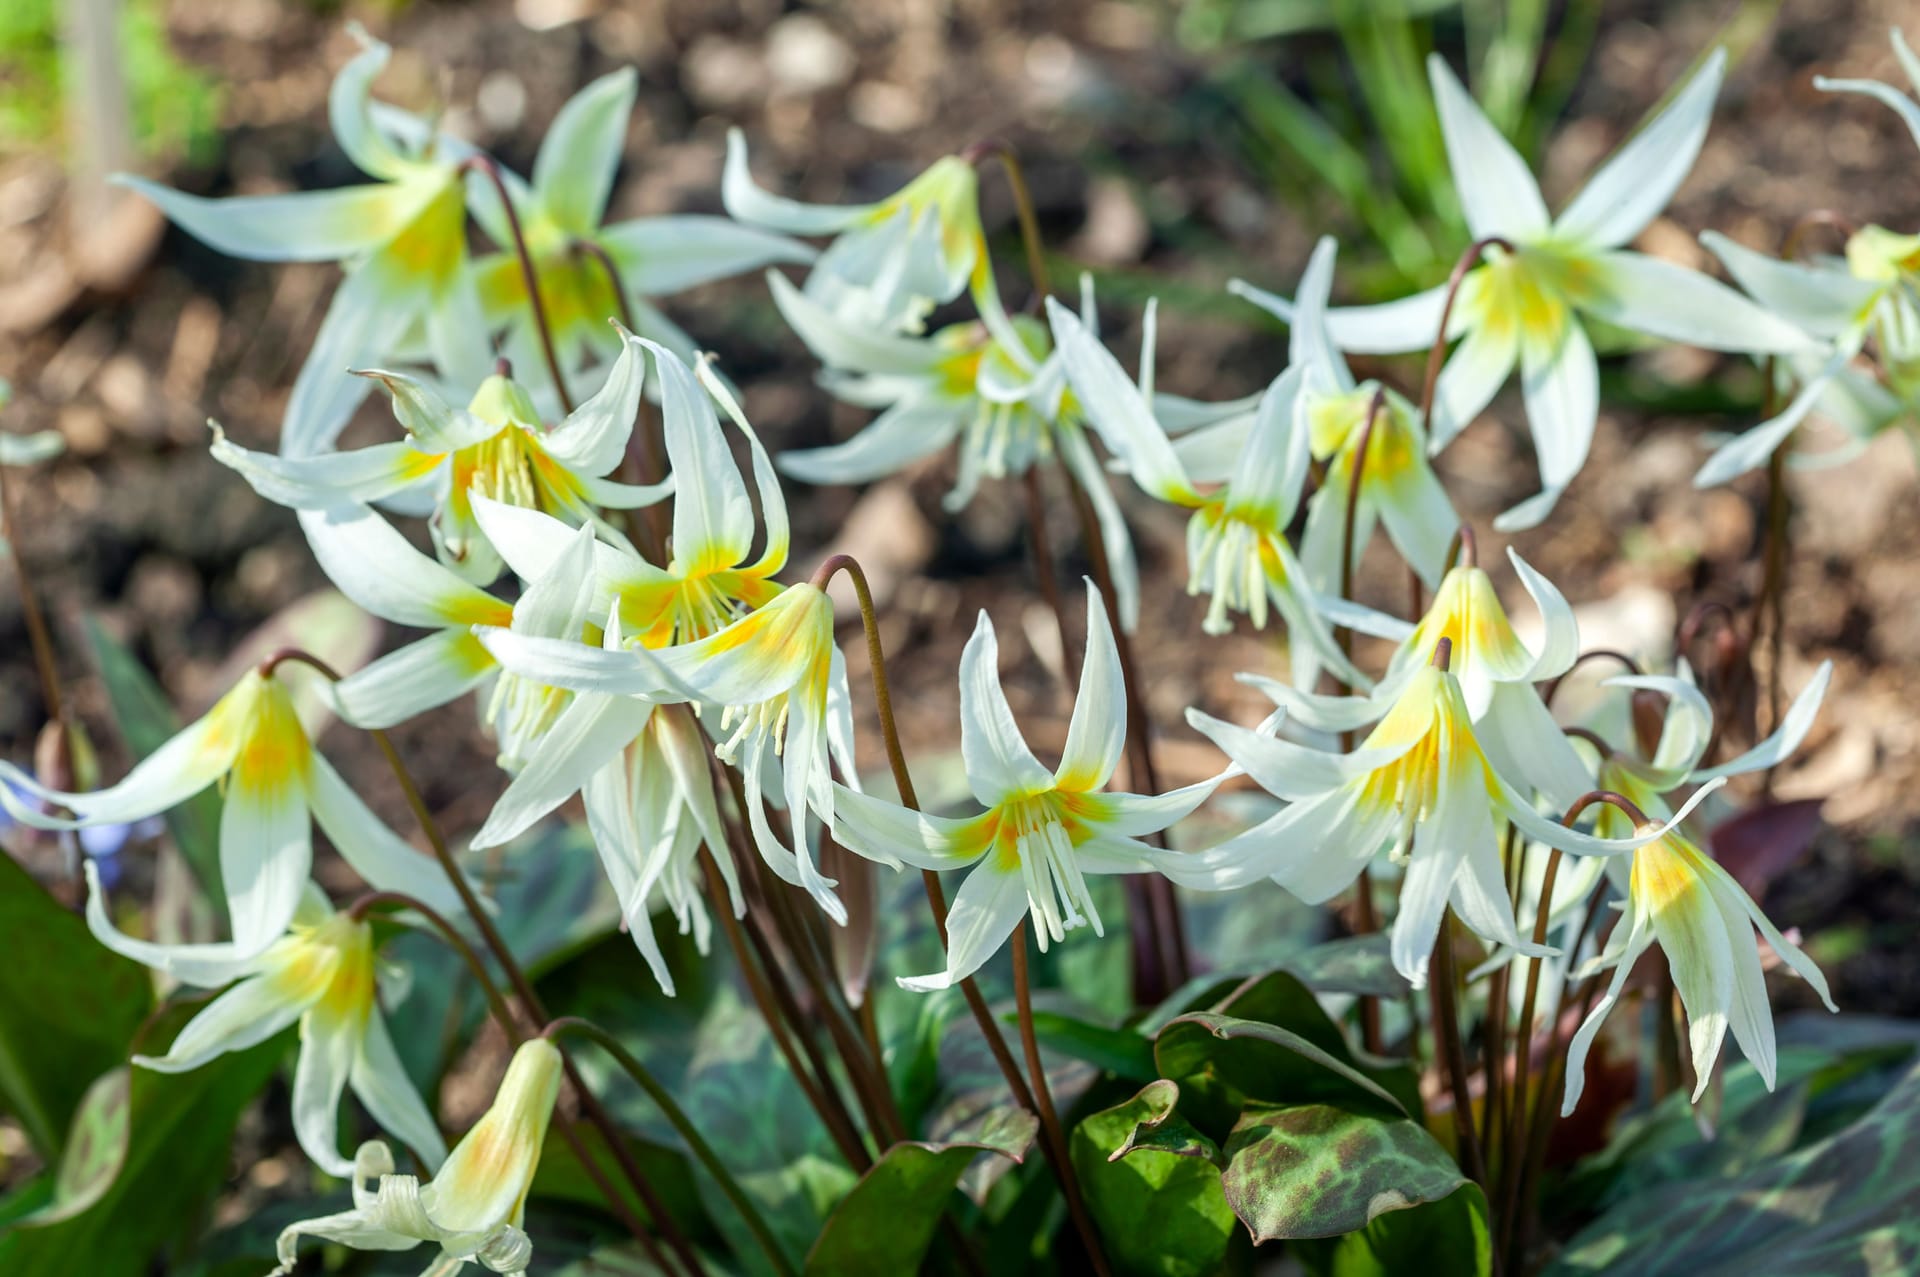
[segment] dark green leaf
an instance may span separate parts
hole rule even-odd
[[[1163,1076],[1181,1083],[1183,1094],[1195,1102],[1191,1114],[1203,1129],[1222,1133],[1247,1102],[1303,1104],[1324,1101],[1387,1117],[1405,1117],[1406,1111],[1397,1098],[1352,1065],[1307,1039],[1278,1025],[1212,1013],[1195,1013],[1177,1018],[1162,1030],[1156,1041],[1156,1059]]]
[[[1245,1109],[1224,1149],[1228,1162],[1223,1178],[1226,1199],[1258,1243],[1278,1239],[1330,1237],[1360,1230],[1382,1215],[1446,1197],[1466,1182],[1452,1159],[1425,1129],[1406,1119],[1386,1119],[1319,1104],[1276,1106],[1254,1104]]]
[[[0,934],[23,960],[0,963],[0,1104],[18,1116],[30,1139],[50,1160],[61,1151],[74,1113],[94,1080],[127,1059],[127,1047],[152,1002],[150,979],[143,967],[99,945],[80,919],[63,907],[12,858],[0,853]]]
[[[1179,1156],[1203,1158],[1218,1165],[1224,1164],[1217,1144],[1195,1128],[1175,1111],[1180,1092],[1177,1083],[1159,1078],[1143,1088],[1134,1099],[1145,1106],[1145,1111],[1132,1131],[1108,1160],[1116,1160],[1142,1149]]]
[[[1060,1054],[1083,1061],[1127,1080],[1145,1082],[1157,1077],[1151,1040],[1132,1029],[1103,1027],[1063,1013],[1036,1011],[1032,1017],[1035,1034],[1042,1045]]]
[[[1295,1241],[1288,1247],[1307,1269],[1324,1277],[1393,1277],[1416,1272],[1425,1277],[1486,1277],[1491,1271],[1492,1248],[1486,1198],[1478,1185],[1468,1181],[1443,1199],[1380,1215],[1364,1228],[1337,1238]]]
[[[668,1213],[686,1235],[703,1239],[715,1236],[713,1224],[704,1210],[688,1160],[677,1152],[631,1136],[626,1146]],[[556,1129],[544,1144],[530,1195],[536,1198],[566,1201],[604,1210],[605,1198],[568,1140]],[[643,1201],[632,1192],[598,1128],[582,1120],[571,1125],[588,1155],[610,1183],[618,1186],[629,1210],[644,1221],[651,1216]]]
[[[17,1228],[0,1238],[0,1271],[11,1277],[145,1277],[169,1244],[191,1231],[227,1178],[232,1134],[241,1114],[277,1067],[291,1034],[283,1034],[246,1051],[222,1056],[189,1073],[163,1074],[140,1068],[132,1069],[126,1143],[113,1182],[88,1209],[44,1227]],[[177,1028],[162,1024],[143,1048],[158,1053]],[[172,1009],[165,1018],[174,1027],[188,1019],[189,1008]]]
[[[1404,996],[1408,989],[1407,981],[1394,969],[1389,953],[1389,937],[1385,932],[1347,937],[1317,945],[1286,961],[1285,968],[1316,993],[1395,998]]]
[[[132,758],[145,758],[179,731],[181,724],[167,696],[132,653],[113,639],[91,616],[86,621],[86,631],[114,718]],[[215,913],[224,915],[226,907],[219,869],[218,834],[223,806],[218,789],[211,786],[164,814],[171,835]]]
[[[860,1180],[835,1210],[806,1258],[805,1272],[814,1277],[885,1277],[919,1271],[935,1228],[951,1194],[968,1165],[983,1155],[1020,1162],[1031,1143],[1038,1122],[1028,1113],[1021,1122],[998,1120],[964,1138],[940,1144],[904,1142],[893,1145]]]
[[[1596,1272],[1893,1273],[1914,1271],[1920,1264],[1920,1163],[1912,1154],[1920,1142],[1920,1065],[1915,1065],[1873,1110],[1831,1137],[1739,1173],[1688,1180],[1684,1193],[1664,1184],[1635,1193],[1576,1236],[1549,1271],[1560,1276]]]
[[[1071,1138],[1072,1159],[1114,1271],[1129,1277],[1208,1277],[1224,1267],[1234,1235],[1233,1216],[1224,1197],[1220,1170],[1206,1156],[1189,1156],[1134,1142],[1140,1128],[1166,1125],[1180,1092],[1173,1083],[1158,1080],[1124,1103],[1089,1116],[1076,1127]]]

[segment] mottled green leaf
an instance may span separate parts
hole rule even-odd
[[[1284,967],[1316,993],[1395,998],[1404,996],[1409,987],[1405,979],[1393,966],[1389,951],[1389,937],[1384,931],[1370,934],[1346,937],[1317,945],[1287,960]]]
[[[1363,1229],[1336,1238],[1301,1240],[1289,1243],[1289,1251],[1311,1272],[1323,1277],[1396,1277],[1413,1272],[1425,1277],[1488,1277],[1492,1269],[1492,1247],[1486,1197],[1478,1185],[1467,1181],[1454,1192],[1438,1200],[1379,1215]]]
[[[1208,1277],[1222,1270],[1233,1242],[1233,1216],[1223,1195],[1220,1171],[1210,1159],[1145,1146],[1127,1147],[1142,1126],[1165,1125],[1180,1094],[1173,1082],[1157,1081],[1126,1102],[1088,1116],[1072,1131],[1070,1155],[1114,1271],[1128,1277]]]
[[[233,1131],[241,1115],[282,1060],[291,1034],[285,1033],[246,1051],[222,1056],[187,1074],[164,1074],[137,1068],[131,1070],[129,1118],[117,1176],[89,1208],[47,1226],[15,1228],[0,1238],[0,1271],[12,1277],[146,1277],[171,1243],[195,1232],[211,1202],[227,1180]],[[172,1007],[141,1046],[156,1055],[196,1008]]]
[[[1682,1193],[1666,1183],[1633,1194],[1573,1238],[1549,1272],[1563,1277],[1594,1272],[1905,1273],[1920,1269],[1920,1157],[1920,1065],[1915,1065],[1874,1109],[1833,1135],[1790,1154],[1732,1174],[1691,1179]]]
[[[1363,1229],[1380,1216],[1448,1196],[1466,1182],[1455,1162],[1425,1129],[1406,1119],[1386,1119],[1320,1104],[1275,1106],[1252,1104],[1244,1111],[1228,1139],[1223,1184],[1227,1202],[1258,1242],[1280,1239],[1331,1237]]]
[[[44,1226],[66,1220],[90,1208],[106,1194],[121,1170],[127,1150],[131,1116],[131,1067],[123,1065],[109,1070],[92,1084],[78,1107],[55,1174],[50,1202],[16,1221],[20,1225]]]
[[[86,619],[86,632],[113,716],[132,758],[145,758],[179,731],[181,723],[165,693],[132,653],[112,638],[94,618]],[[218,788],[211,786],[164,813],[169,832],[215,914],[225,914],[226,904],[219,869],[218,832],[223,806]]]
[[[1145,1106],[1145,1111],[1132,1131],[1108,1160],[1116,1160],[1142,1149],[1179,1156],[1204,1158],[1219,1165],[1223,1163],[1218,1145],[1195,1128],[1175,1111],[1179,1096],[1178,1084],[1164,1079],[1157,1079],[1142,1089],[1134,1099]]]
[[[0,934],[22,959],[0,963],[0,1105],[18,1117],[32,1141],[50,1160],[62,1150],[74,1113],[94,1080],[127,1059],[127,1046],[152,1003],[151,980],[143,967],[102,947],[91,935],[80,918],[67,910],[12,858],[0,853]]]
[[[1192,1119],[1210,1133],[1224,1134],[1248,1102],[1305,1104],[1322,1101],[1388,1117],[1405,1117],[1406,1110],[1397,1098],[1351,1064],[1299,1034],[1270,1023],[1204,1012],[1181,1016],[1162,1029],[1156,1040],[1156,1059],[1163,1077],[1180,1082]]]
[[[937,1224],[958,1181],[970,1163],[983,1156],[1022,1162],[1037,1129],[1037,1118],[1023,1113],[1021,1121],[995,1120],[964,1138],[944,1143],[901,1142],[891,1146],[863,1176],[834,1211],[807,1256],[804,1272],[814,1277],[891,1277],[895,1274],[919,1271]]]

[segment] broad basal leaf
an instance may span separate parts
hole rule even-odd
[[[1208,1277],[1222,1270],[1234,1237],[1233,1216],[1223,1195],[1220,1169],[1212,1161],[1213,1145],[1173,1112],[1181,1092],[1173,1082],[1153,1082],[1129,1101],[1089,1116],[1073,1130],[1070,1155],[1115,1273],[1176,1277]],[[1154,1133],[1175,1124],[1180,1151],[1160,1146]]]

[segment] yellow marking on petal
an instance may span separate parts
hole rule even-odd
[[[1704,891],[1703,876],[1698,863],[1703,854],[1675,831],[1635,851],[1630,877],[1630,893],[1635,903],[1654,916],[1677,906],[1688,910],[1698,906],[1700,893]]]
[[[314,927],[293,926],[289,934],[271,947],[263,960],[265,976],[272,988],[289,1002],[304,1004],[336,1023],[349,1025],[362,1021],[374,1005],[376,983],[371,930],[367,922],[353,920],[346,912],[338,912]]]
[[[450,280],[457,272],[466,255],[464,187],[451,170],[435,170],[430,180],[442,183],[408,223],[382,247],[378,255],[382,262],[416,279],[440,282]]]
[[[262,679],[258,693],[252,699],[249,717],[231,772],[232,782],[245,790],[264,794],[280,794],[306,781],[312,748],[285,686],[272,679]]]

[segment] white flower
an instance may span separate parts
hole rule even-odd
[[[284,934],[293,919],[312,868],[312,822],[317,822],[340,853],[373,888],[406,893],[444,912],[457,912],[462,905],[438,862],[413,848],[381,822],[312,745],[279,678],[251,670],[204,716],[155,750],[116,785],[89,793],[67,793],[48,789],[0,759],[0,802],[22,823],[41,828],[72,828],[133,822],[167,811],[213,784],[221,782],[224,796],[219,843],[222,884],[228,898],[233,950],[237,959],[257,956]],[[13,796],[14,791],[74,812],[71,821],[46,815]]]
[[[254,957],[243,956],[230,944],[166,945],[131,939],[111,926],[95,863],[87,860],[87,922],[95,937],[110,949],[204,989],[231,985],[180,1029],[165,1057],[134,1056],[134,1065],[169,1074],[192,1070],[223,1054],[252,1047],[298,1022],[301,1043],[292,1090],[293,1125],[303,1152],[329,1175],[351,1175],[354,1163],[338,1152],[337,1118],[342,1091],[351,1088],[381,1128],[398,1137],[434,1169],[446,1158],[446,1148],[432,1115],[400,1062],[377,1002],[377,970],[370,923],[333,910],[317,887],[307,884],[287,934]]]
[[[1518,365],[1544,490],[1496,519],[1499,531],[1520,531],[1544,520],[1588,456],[1598,411],[1598,369],[1583,316],[1657,338],[1720,350],[1788,354],[1813,348],[1806,334],[1709,277],[1625,248],[1661,210],[1689,171],[1703,141],[1726,57],[1718,50],[1687,85],[1597,172],[1557,217],[1551,217],[1528,167],[1436,54],[1428,66],[1454,180],[1469,230],[1477,240],[1503,238],[1513,250],[1490,247],[1462,284],[1444,337],[1462,339],[1439,374],[1431,446],[1436,452],[1479,415]],[[1392,353],[1428,349],[1437,339],[1447,290],[1442,286],[1395,302],[1334,310],[1326,316],[1333,339],[1347,352]],[[1245,294],[1288,319],[1290,305],[1248,289]]]
[[[960,686],[962,749],[970,789],[986,811],[967,820],[932,816],[842,788],[835,829],[844,846],[883,863],[903,862],[928,871],[973,866],[956,895],[948,922],[949,950],[945,972],[898,981],[911,990],[943,989],[973,974],[1002,945],[1022,919],[1030,915],[1041,950],[1082,924],[1103,935],[1102,922],[1085,881],[1086,874],[1152,872],[1154,850],[1139,840],[1170,826],[1194,810],[1217,785],[1219,777],[1157,796],[1104,792],[1125,747],[1126,693],[1114,639],[1099,592],[1089,583],[1086,659],[1061,761],[1051,773],[1036,759],[1018,730],[999,680],[995,629],[984,611],[962,655]]]
[[[1127,377],[1121,366],[1073,314],[1050,300],[1049,312],[1067,377],[1089,423],[1124,462],[1135,483],[1155,498],[1196,511],[1188,523],[1189,594],[1211,596],[1204,628],[1215,635],[1229,630],[1228,611],[1245,611],[1257,627],[1264,627],[1269,603],[1286,623],[1295,647],[1295,677],[1310,678],[1322,663],[1350,686],[1369,683],[1340,650],[1327,623],[1313,603],[1305,573],[1285,539],[1309,468],[1308,442],[1296,406],[1304,372],[1290,368],[1268,387],[1246,434],[1229,479],[1204,493],[1189,476],[1157,418],[1149,394]]]
[[[532,1259],[533,1246],[523,1228],[525,1205],[557,1099],[563,1059],[551,1042],[535,1037],[517,1048],[491,1107],[459,1142],[432,1180],[424,1185],[413,1175],[397,1174],[388,1146],[375,1140],[360,1146],[353,1169],[353,1210],[296,1223],[281,1231],[277,1246],[279,1264],[271,1277],[283,1277],[295,1268],[300,1237],[314,1237],[362,1250],[407,1251],[423,1242],[439,1245],[442,1254],[423,1271],[422,1277],[452,1277],[471,1261],[495,1273],[525,1274]]]
[[[276,456],[243,449],[227,441],[217,428],[212,452],[269,499],[304,511],[377,501],[431,481],[434,501],[431,529],[440,560],[481,585],[498,577],[503,559],[472,514],[476,495],[549,513],[573,525],[591,525],[614,537],[599,508],[633,509],[656,503],[672,491],[672,480],[636,487],[607,478],[623,461],[641,398],[644,369],[641,340],[625,333],[620,356],[610,367],[602,388],[557,426],[547,430],[526,391],[504,371],[485,378],[465,410],[453,410],[431,386],[403,374],[381,371],[367,373],[390,392],[396,419],[409,434],[402,441],[308,457]]]

